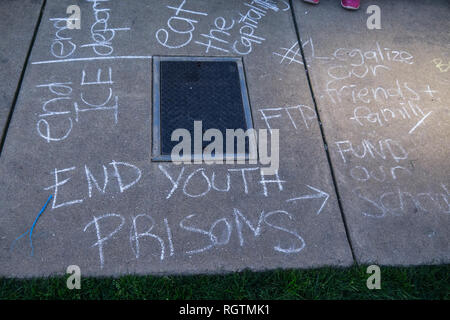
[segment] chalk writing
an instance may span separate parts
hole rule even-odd
[[[108,68],[106,78],[104,70],[99,67],[96,71],[96,76],[94,81],[86,81],[87,73],[84,68],[81,73],[81,89],[85,86],[91,87],[95,87],[96,97],[101,89],[106,89],[105,100],[93,101],[87,97],[85,92],[81,90],[78,102],[72,94],[72,82],[56,82],[37,85],[36,88],[47,88],[53,96],[42,104],[42,111],[36,124],[36,129],[39,136],[49,143],[62,141],[68,138],[72,131],[75,123],[80,122],[80,114],[88,112],[105,112],[109,111],[113,113],[113,118],[114,124],[118,124],[118,96],[113,96],[113,90],[111,86],[114,83],[112,79],[112,69]]]
[[[205,168],[200,167],[194,170],[186,176],[184,166],[179,169],[177,173],[171,172],[170,173],[167,166],[160,164],[158,166],[160,170],[167,178],[171,185],[170,189],[165,199],[171,198],[177,189],[178,190],[181,186],[181,190],[184,195],[190,198],[204,197],[213,190],[219,192],[229,192],[234,184],[230,181],[240,181],[240,190],[244,191],[244,194],[249,194],[248,176],[246,175],[259,170],[259,183],[262,187],[262,193],[266,198],[269,194],[269,185],[276,185],[279,191],[283,191],[283,185],[286,181],[280,178],[278,171],[275,172],[273,179],[267,179],[266,175],[261,174],[259,167],[241,168],[235,168],[229,169],[223,174],[225,183],[221,183],[227,186],[221,188],[217,186],[217,176],[215,172],[212,172],[212,175],[207,174]],[[197,192],[191,191],[191,188],[195,189]]]
[[[75,43],[73,42],[71,37],[66,34],[69,33],[64,31],[69,29],[67,26],[71,20],[68,18],[52,18],[48,20],[53,21],[53,26],[56,30],[55,34],[55,38],[51,40],[50,53],[56,58],[66,58],[72,55],[75,51],[77,47]]]
[[[104,266],[104,255],[103,251],[104,243],[110,239],[122,228],[125,223],[125,218],[118,214],[110,213],[111,214],[106,214],[99,217],[94,216],[93,220],[84,227],[83,231],[86,232],[88,228],[92,225],[96,228],[95,229],[97,240],[92,246],[93,247],[97,246],[99,251],[100,267],[103,268]],[[100,225],[99,221],[103,220],[107,218],[111,218],[112,217],[120,219],[120,224],[111,232],[107,236],[103,236],[100,229]]]
[[[87,47],[92,48],[93,52],[98,56],[107,56],[112,54],[114,50],[112,42],[118,31],[128,31],[131,29],[127,27],[111,28],[108,24],[111,13],[111,9],[104,6],[110,0],[85,0],[92,4],[92,10],[95,21],[90,28],[91,43],[80,45],[81,48]],[[72,56],[75,52],[78,46],[72,41],[71,33],[74,29],[69,27],[73,20],[69,17],[64,18],[51,18],[49,19],[53,24],[54,29],[56,29],[55,36],[51,43],[50,52],[55,58],[61,59],[65,59]]]
[[[282,64],[285,60],[288,61],[288,64],[295,63],[303,65],[302,56],[300,52],[300,47],[296,41],[291,47],[287,48],[282,47],[280,48],[283,52],[284,53],[273,52],[273,54],[281,57],[280,62],[278,63]]]
[[[141,259],[142,246],[141,239],[146,238],[154,239],[153,242],[145,242],[146,247],[156,247],[158,260],[162,262],[169,257],[179,254],[191,256],[222,247],[230,244],[231,238],[235,233],[241,247],[251,240],[246,235],[248,229],[255,241],[266,235],[270,239],[270,234],[275,234],[280,236],[274,241],[273,250],[283,254],[297,254],[305,248],[306,242],[297,230],[291,227],[294,216],[284,210],[276,210],[268,212],[260,211],[256,224],[241,210],[234,207],[230,215],[218,218],[210,223],[198,214],[190,214],[181,218],[175,227],[170,225],[168,219],[164,218],[162,223],[158,223],[150,214],[141,214],[131,217],[131,226],[129,236],[131,253],[137,260]],[[95,217],[83,227],[84,233],[92,226],[95,231],[95,243],[90,247],[97,247],[101,270],[105,265],[105,254],[104,247],[113,240],[117,234],[122,230],[127,221],[124,216],[116,213],[109,213]],[[178,226],[177,233],[184,240],[188,235],[197,241],[183,241],[184,244],[188,244],[191,248],[183,252],[177,249],[172,236],[172,230]],[[204,243],[205,245],[196,247],[196,243]],[[113,231],[107,233],[103,232],[106,228]],[[169,255],[167,251],[167,245],[169,249]],[[111,229],[111,225],[116,226]]]
[[[436,58],[431,61],[435,64],[435,65],[437,69],[439,69],[440,72],[445,73],[443,72],[448,72],[450,69],[450,60],[446,63],[445,64],[441,58]]]
[[[181,48],[185,46],[191,42],[193,38],[193,33],[195,30],[195,25],[200,21],[196,18],[199,16],[207,16],[208,14],[204,12],[191,10],[183,8],[188,0],[182,0],[178,7],[167,6],[168,9],[174,10],[174,16],[172,16],[168,19],[167,24],[168,29],[162,28],[158,29],[155,35],[158,42],[160,44],[167,48],[174,49]],[[183,38],[180,42],[173,42],[171,39],[179,37],[181,34]],[[191,17],[195,17],[195,19]]]
[[[364,166],[359,165],[352,167],[349,171],[350,176],[355,180],[361,182],[365,182],[372,179],[378,182],[384,182],[387,178],[391,178],[394,180],[398,179],[399,174],[397,171],[407,176],[412,174],[411,170],[403,166],[399,166],[399,165],[386,168],[385,166],[379,166],[375,169],[371,170]]]
[[[392,159],[398,162],[401,160],[407,159],[408,153],[402,146],[398,141],[390,139],[382,139],[378,141],[378,150],[375,143],[374,145],[369,139],[364,139],[361,141],[361,145],[355,145],[348,140],[339,141],[335,142],[337,149],[337,151],[345,164],[347,162],[347,158],[346,154],[353,156],[357,158],[362,159],[369,157],[373,159],[378,158],[383,160],[387,158],[387,155],[390,155]]]
[[[100,3],[104,3],[110,0],[85,0],[88,2],[92,3],[92,8],[95,21],[91,26],[90,30],[92,43],[81,45],[81,47],[91,47],[96,55],[104,56],[113,54],[114,49],[112,43],[117,31],[127,31],[131,29],[127,27],[113,28],[108,27],[108,21],[110,17],[110,8],[99,8]]]
[[[375,196],[373,191],[369,193],[359,188],[354,189],[353,192],[359,199],[364,201],[366,207],[370,208],[361,212],[364,216],[372,218],[384,218],[390,216],[400,216],[408,213],[409,212],[418,212],[427,213],[433,211],[438,211],[446,214],[450,213],[449,193],[445,184],[440,184],[441,192],[410,192],[407,188],[399,186],[397,187],[393,186],[388,188],[390,191],[379,193],[381,194]]]
[[[401,107],[396,108],[388,107],[383,107],[376,111],[377,112],[372,112],[370,108],[366,106],[359,106],[354,109],[353,116],[349,118],[355,121],[361,126],[365,126],[366,124],[371,123],[376,124],[381,127],[386,123],[397,120],[408,120],[412,118],[418,118],[417,123],[412,127],[408,133],[410,134],[416,130],[432,112],[431,110],[425,114],[422,110],[420,106],[409,101],[406,103],[399,102]]]
[[[75,166],[63,169],[57,169],[56,167],[52,173],[54,181],[53,185],[44,188],[44,190],[53,190],[54,196],[53,198],[52,209],[83,203],[86,198],[85,197],[61,202],[58,202],[58,198],[61,197],[62,187],[68,184],[72,178],[85,179],[87,187],[87,197],[89,198],[93,197],[93,191],[94,189],[101,194],[105,194],[107,192],[107,188],[110,184],[109,174],[106,166],[102,164],[103,172],[103,186],[99,186],[98,178],[94,177],[89,167],[85,164],[84,169],[77,169]],[[141,170],[136,166],[129,163],[112,160],[112,162],[108,165],[113,168],[112,176],[115,177],[116,183],[116,190],[122,193],[129,189],[138,183],[141,178],[142,174]],[[61,181],[60,178],[63,174],[67,176],[70,172],[71,176]],[[68,194],[72,194],[69,191]]]
[[[31,250],[31,251],[30,255],[33,256],[34,254],[33,237],[32,239],[34,229],[35,229],[37,222],[39,218],[43,213],[46,208],[52,197],[52,195],[50,195],[38,214],[35,219],[32,225],[29,230],[28,230],[14,240],[10,248],[10,251],[12,251],[15,245],[16,241],[17,241],[23,237],[28,234],[29,235],[29,239]]]
[[[326,203],[329,198],[329,194],[325,192],[313,187],[309,185],[307,185],[307,187],[316,193],[312,194],[300,196],[286,200],[288,202],[290,202],[302,200],[317,199],[324,198],[322,204],[318,210],[317,210],[316,214],[319,215],[323,209]]]
[[[296,114],[301,116],[302,123],[308,130],[312,124],[316,123],[317,115],[314,109],[308,106],[304,105],[295,105],[297,106],[292,106],[273,108],[263,108],[258,110],[262,115],[261,119],[263,119],[268,129],[272,132],[272,127],[268,119],[278,118],[283,119],[283,115],[287,115],[290,123],[295,130],[299,129],[298,128],[298,120],[295,118]]]
[[[161,28],[156,31],[155,36],[158,43],[163,46],[170,49],[178,49],[186,46],[192,42],[199,46],[204,47],[205,53],[213,53],[218,52],[227,53],[231,52],[241,55],[246,55],[252,52],[255,45],[260,45],[267,39],[258,33],[258,26],[269,11],[278,12],[284,12],[290,9],[289,5],[287,1],[280,1],[285,6],[280,9],[277,3],[269,0],[253,0],[242,3],[246,10],[238,13],[238,18],[225,17],[221,16],[215,18],[210,29],[207,33],[202,33],[193,41],[197,25],[202,17],[209,16],[206,12],[185,9],[185,4],[187,7],[187,0],[183,0],[178,7],[167,6],[167,8],[174,10],[174,15],[169,18],[167,22],[167,27]]]

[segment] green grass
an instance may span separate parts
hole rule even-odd
[[[366,286],[367,275],[365,266],[356,266],[349,268],[326,268],[307,270],[282,270],[263,272],[252,272],[248,271],[223,275],[169,276],[125,276],[118,278],[81,278],[81,290],[69,290],[66,286],[66,277],[43,278],[22,280],[0,278],[0,299],[190,299],[450,299],[450,265],[437,266],[403,267],[381,267],[381,290],[369,290]]]

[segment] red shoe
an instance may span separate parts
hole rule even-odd
[[[360,0],[341,0],[341,3],[342,7],[343,7],[350,10],[355,10],[359,9],[360,4]]]
[[[305,2],[312,4],[319,4],[319,0],[302,0]]]

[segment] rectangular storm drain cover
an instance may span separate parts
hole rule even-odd
[[[223,152],[226,152],[226,129],[241,129],[245,131],[253,127],[246,86],[243,65],[240,58],[214,57],[153,57],[153,161],[171,161],[172,148],[180,142],[171,140],[172,132],[177,129],[186,129],[191,135],[191,155],[197,158],[202,155],[194,154],[194,121],[202,121],[202,135],[209,129],[218,129],[222,133],[223,141]],[[248,139],[246,143],[244,156],[248,156]],[[202,141],[202,151],[210,142]]]

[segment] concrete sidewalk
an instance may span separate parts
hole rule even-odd
[[[449,1],[370,1],[357,13],[340,10],[338,2],[328,1],[315,9],[296,1],[294,7],[299,28],[317,105],[321,118],[339,193],[354,252],[359,263],[414,264],[448,262],[450,257],[449,209],[450,155],[449,141],[450,123],[449,111],[450,91],[450,22],[448,18],[450,6]],[[367,16],[365,9],[369,4],[381,7],[381,30],[369,30],[365,27]]]
[[[0,58],[15,57],[0,87],[3,94],[0,118],[0,125],[7,129],[0,159],[0,275],[11,277],[41,276],[64,273],[68,265],[79,265],[83,275],[218,273],[245,269],[306,268],[367,263],[403,265],[450,262],[449,147],[450,26],[448,1],[371,1],[354,13],[340,8],[338,1],[324,1],[318,6],[286,1],[237,1],[175,0],[164,3],[157,1],[76,1],[81,10],[81,29],[68,29],[66,8],[75,1],[21,1],[28,16],[21,16],[5,32],[9,35],[0,41]],[[263,176],[258,165],[183,165],[152,161],[154,91],[152,63],[154,56],[239,57],[243,62],[254,128],[280,130],[280,168],[274,176]],[[368,30],[366,7],[377,4],[381,10],[381,30]],[[1,16],[24,11],[15,6],[0,11]],[[51,194],[48,206],[36,219]]]

